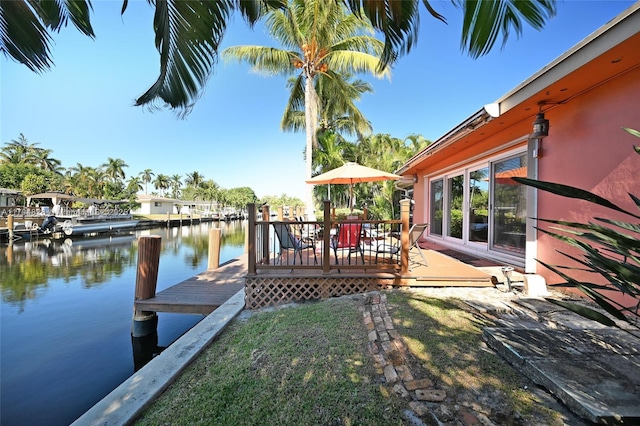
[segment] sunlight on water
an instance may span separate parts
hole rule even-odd
[[[159,313],[157,342],[153,335],[146,341],[133,341],[130,334],[137,263],[137,238],[143,235],[160,235],[162,239],[157,291],[165,289],[207,269],[209,229],[213,226],[222,228],[221,263],[239,256],[244,252],[244,227],[242,222],[217,223],[139,231],[135,234],[58,240],[43,239],[0,246],[1,327],[0,331],[1,385],[1,423],[9,425],[65,425],[70,423],[130,376],[141,361],[158,353],[160,349],[169,345],[204,317],[197,315]]]

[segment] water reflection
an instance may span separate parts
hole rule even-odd
[[[188,226],[140,231],[136,233],[108,236],[99,236],[73,240],[68,238],[55,240],[45,238],[17,243],[4,247],[4,256],[0,255],[0,270],[2,274],[0,285],[2,301],[19,307],[20,312],[24,312],[26,300],[37,298],[42,295],[52,279],[62,279],[65,283],[79,277],[83,288],[89,288],[100,285],[122,274],[125,269],[137,265],[137,238],[141,235],[158,235],[163,236],[161,252],[168,252],[176,256],[182,251],[185,264],[195,269],[208,254],[208,235],[209,223],[198,226]],[[241,222],[224,222],[218,226],[223,226],[221,245],[238,247],[244,245],[244,230]]]
[[[199,315],[159,313],[157,334],[139,340],[131,339],[131,327],[137,260],[137,238],[143,235],[161,235],[162,241],[157,290],[161,291],[205,270],[207,265],[209,229],[213,226],[222,227],[221,263],[239,256],[244,251],[244,228],[242,222],[229,222],[147,230],[118,236],[62,240],[42,239],[0,246],[0,285],[1,293],[0,394],[2,410],[2,424],[57,425],[69,424],[203,318]]]

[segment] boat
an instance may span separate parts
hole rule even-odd
[[[65,220],[61,225],[62,232],[67,236],[118,232],[128,230],[133,230],[141,220],[134,219],[124,220],[120,219],[118,220],[87,220],[79,221]]]

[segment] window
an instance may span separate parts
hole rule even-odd
[[[154,207],[160,207],[162,206],[162,202],[154,202]]]

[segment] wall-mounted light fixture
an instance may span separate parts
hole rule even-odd
[[[418,176],[417,174],[413,174],[413,182],[416,183],[418,182]]]
[[[544,138],[548,136],[549,128],[549,120],[545,118],[544,114],[541,110],[536,116],[536,118],[533,124],[533,130],[531,138],[540,139]]]

